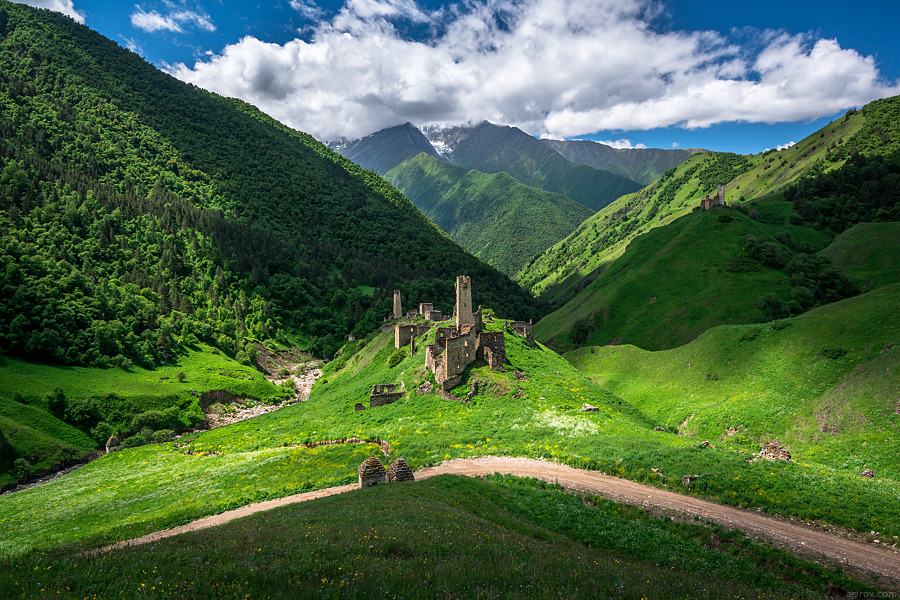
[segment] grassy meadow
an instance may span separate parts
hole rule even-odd
[[[544,482],[499,476],[477,479],[442,476],[418,483],[392,484],[274,509],[220,526],[94,557],[33,555],[28,557],[0,559],[0,586],[10,598],[167,598],[178,597],[227,599],[260,598],[639,598],[676,599],[821,598],[827,589],[876,593],[873,587],[715,526],[653,517],[636,508],[624,507],[599,498],[571,496]]]
[[[347,347],[344,355],[327,365],[309,400],[250,420],[167,443],[130,449],[104,457],[58,480],[21,492],[0,497],[0,554],[20,556],[62,548],[88,548],[179,524],[252,501],[345,483],[356,478],[356,466],[377,446],[329,446],[310,450],[296,445],[312,441],[352,437],[388,440],[392,459],[402,455],[414,469],[452,458],[493,454],[545,458],[738,505],[890,535],[900,535],[900,517],[895,510],[900,494],[896,478],[896,450],[874,459],[876,435],[895,440],[891,431],[878,432],[897,418],[882,412],[875,426],[864,422],[856,440],[871,442],[861,461],[851,460],[835,451],[811,455],[784,430],[782,441],[795,453],[796,463],[751,462],[739,450],[754,451],[767,432],[743,432],[724,444],[714,437],[715,448],[696,445],[711,429],[686,430],[687,436],[673,435],[673,417],[631,393],[624,375],[595,382],[599,358],[629,348],[585,350],[592,369],[572,359],[588,373],[584,374],[544,346],[529,347],[523,338],[508,334],[506,372],[491,372],[483,362],[472,363],[456,393],[461,396],[478,383],[471,405],[414,391],[432,376],[424,369],[424,346],[434,331],[417,339],[418,354],[408,357],[408,349],[394,350],[392,333],[376,334]],[[897,330],[894,321],[864,325],[820,317],[828,311],[821,309],[779,331],[799,336],[805,318],[812,327],[843,327],[864,337],[877,333],[887,337]],[[387,406],[355,412],[355,402],[366,403],[371,384],[399,383],[408,393],[404,399]],[[858,348],[843,340],[849,354],[832,362],[845,368],[814,380],[822,386],[852,371],[856,360],[878,353],[882,341]],[[726,418],[754,399],[747,396],[723,406],[717,435],[743,420]],[[878,301],[896,306],[896,287],[887,287],[849,302]],[[858,466],[872,464],[878,476],[875,480],[860,480]],[[685,490],[680,477],[708,473]],[[659,400],[662,407],[686,394],[673,392]],[[674,373],[657,387],[662,391],[678,382]],[[775,411],[772,400],[758,404],[760,412]],[[713,337],[740,330],[724,327],[707,334]],[[746,364],[749,370],[763,372],[769,364]],[[581,412],[583,402],[597,406],[598,412]],[[501,319],[488,320],[488,329],[502,328]],[[712,421],[714,409],[697,422]],[[762,331],[753,344],[770,339]],[[664,357],[666,353],[646,353],[646,357]],[[722,369],[719,381],[728,381]],[[776,409],[788,414],[788,405]]]
[[[8,470],[0,474],[0,485],[12,483],[15,479],[45,472],[55,467],[83,460],[97,448],[101,448],[110,434],[131,434],[135,417],[142,414],[162,417],[146,421],[157,428],[191,427],[203,422],[205,417],[199,405],[199,392],[223,389],[240,396],[264,402],[276,402],[290,395],[291,391],[272,385],[257,369],[239,364],[214,349],[201,345],[179,357],[177,364],[149,370],[136,366],[129,370],[114,368],[107,369],[39,364],[8,357],[0,357],[0,429],[9,441],[16,456],[28,462],[21,475]],[[66,397],[68,414],[51,414],[49,400],[57,389]]]

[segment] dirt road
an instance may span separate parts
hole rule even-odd
[[[791,551],[828,564],[848,566],[900,580],[900,553],[892,548],[849,539],[762,513],[720,504],[644,485],[591,471],[581,470],[551,462],[520,458],[500,457],[450,460],[434,467],[419,470],[414,474],[418,480],[441,474],[473,476],[500,473],[531,477],[557,483],[568,490],[602,496],[618,502],[672,511],[714,522],[730,529],[738,529],[754,537],[764,537]]]
[[[415,474],[417,481],[444,474],[475,476],[497,473],[531,477],[559,484],[567,490],[601,496],[618,502],[670,511],[714,522],[731,529],[738,529],[752,536],[766,538],[791,551],[824,563],[854,568],[900,580],[900,552],[889,547],[850,539],[758,512],[724,505],[652,487],[590,471],[582,470],[551,462],[521,458],[499,457],[484,457],[448,461],[437,466],[418,470]],[[249,505],[227,512],[203,518],[186,525],[158,532],[101,548],[96,553],[154,541],[166,537],[222,524],[237,518],[285,505],[356,490],[358,485],[346,485]]]

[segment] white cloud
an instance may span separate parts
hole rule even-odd
[[[38,8],[45,8],[62,13],[72,18],[79,23],[85,23],[85,18],[84,14],[75,9],[73,0],[12,0],[14,1]]]
[[[793,141],[789,141],[788,143],[782,144],[776,146],[776,150],[780,151],[791,147],[795,145],[797,143]],[[772,148],[766,148],[766,151],[770,150]]]
[[[144,52],[142,47],[136,40],[132,38],[128,38],[123,36],[122,38],[125,43],[127,48],[133,52],[142,56],[143,56]]]
[[[597,142],[617,149],[646,149],[647,147],[645,144],[641,143],[634,145],[630,140],[626,139],[621,139],[617,140],[601,140]]]
[[[146,11],[139,6],[135,6],[135,11],[131,16],[131,22],[133,26],[149,33],[160,31],[169,31],[179,33],[185,32],[183,26],[192,25],[209,32],[217,30],[208,15],[192,10],[182,9],[173,11],[165,16],[156,10]]]
[[[728,121],[775,122],[815,119],[882,97],[900,93],[900,86],[883,82],[873,58],[840,47],[837,41],[766,31],[742,46],[714,32],[662,32],[653,21],[661,6],[654,0],[473,0],[432,12],[409,0],[347,0],[336,15],[315,25],[307,41],[296,39],[279,46],[248,36],[190,67],[182,64],[170,69],[175,76],[227,96],[241,97],[285,123],[321,138],[356,137],[406,121],[422,124],[490,121],[514,125],[536,135],[564,138],[602,130],[637,130],[668,126],[695,128]],[[432,32],[426,40],[411,39],[405,32],[407,22]],[[296,10],[316,7],[310,0],[292,0]]]
[[[290,0],[290,6],[295,10],[305,17],[312,20],[321,18],[324,13],[320,7],[312,0]]]
[[[138,7],[136,12],[131,15],[131,22],[133,26],[148,32],[154,32],[163,30],[175,32],[182,32],[180,25],[171,17],[164,16],[156,11],[145,12]]]
[[[672,148],[679,148],[680,146],[681,145],[677,142],[673,142],[672,144]]]

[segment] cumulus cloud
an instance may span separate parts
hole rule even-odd
[[[167,31],[179,33],[184,33],[184,26],[193,26],[211,32],[217,30],[208,15],[194,10],[181,9],[172,11],[168,14],[164,15],[155,10],[146,11],[139,6],[135,6],[135,11],[131,16],[131,22],[133,26],[149,33],[160,31]]]
[[[73,0],[12,0],[14,1],[38,8],[45,8],[62,13],[72,18],[79,23],[85,23],[85,18],[84,14],[76,10],[74,6]]]
[[[529,133],[551,137],[572,137],[598,131],[628,131],[670,126],[697,128],[728,121],[777,122],[814,119],[899,92],[898,84],[883,82],[873,58],[841,47],[838,41],[781,32],[762,32],[743,45],[712,31],[663,31],[655,21],[663,7],[655,0],[470,0],[433,12],[410,0],[347,0],[334,16],[315,24],[309,37],[274,45],[249,36],[192,66],[177,64],[169,70],[178,77],[224,95],[240,97],[287,124],[324,139],[352,138],[407,121],[419,124],[491,121],[518,126]],[[316,7],[310,0],[292,0],[292,6],[301,11]],[[428,35],[409,35],[409,24]]]

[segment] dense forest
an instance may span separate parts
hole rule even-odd
[[[845,161],[841,168],[825,172],[821,163],[814,166],[795,184],[785,190],[785,198],[794,203],[794,208],[802,220],[820,229],[824,229],[836,234],[860,222],[900,221],[900,96],[874,101],[860,110],[866,119],[862,127],[846,144],[831,144],[827,157],[829,162]],[[849,111],[843,120],[850,118],[857,111]]]
[[[453,279],[458,273],[473,276],[475,301],[517,318],[537,318],[541,306],[505,276],[464,252],[383,179],[340,157],[309,136],[284,127],[243,102],[218,97],[166,75],[113,42],[57,13],[0,1],[0,270],[0,350],[36,359],[89,366],[168,363],[181,347],[204,341],[240,358],[248,339],[282,342],[298,341],[318,355],[332,355],[349,333],[363,334],[376,327],[390,307],[392,289],[400,288],[408,305],[427,300],[448,311],[453,299]]]

